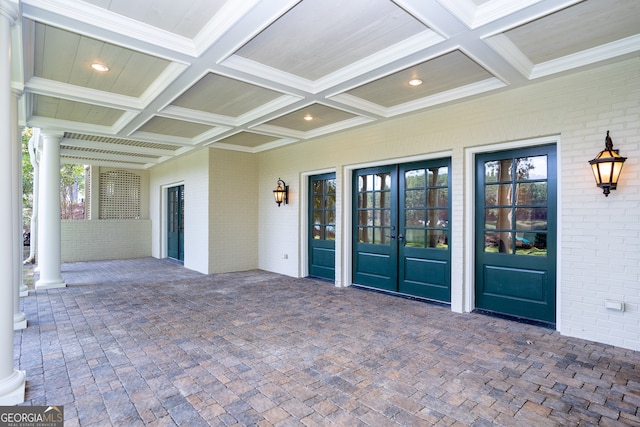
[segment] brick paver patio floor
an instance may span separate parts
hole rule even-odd
[[[26,405],[64,405],[66,426],[171,426],[241,425],[270,426],[322,425],[359,426],[499,425],[516,426],[640,425],[640,353],[559,335],[556,331],[476,314],[457,314],[444,307],[352,288],[341,289],[320,281],[292,278],[261,271],[203,275],[166,260],[149,259],[63,264],[63,277],[69,286],[63,290],[33,291],[20,302],[28,319],[28,328],[15,333],[15,364],[27,374]]]

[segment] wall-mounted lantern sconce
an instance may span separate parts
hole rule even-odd
[[[614,150],[612,141],[608,130],[605,140],[605,149],[598,154],[594,159],[589,161],[593,171],[597,186],[603,189],[603,193],[607,198],[611,190],[615,190],[618,182],[623,165],[626,159],[618,154],[618,149]]]
[[[284,202],[284,204],[288,204],[288,190],[289,186],[285,182],[279,178],[277,182],[277,188],[273,191],[274,197],[278,207]]]

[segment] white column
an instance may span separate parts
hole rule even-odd
[[[13,341],[14,309],[14,294],[16,287],[13,276],[14,262],[13,253],[15,246],[12,238],[5,238],[14,234],[13,211],[18,209],[12,197],[6,197],[5,204],[0,211],[0,235],[5,237],[0,239],[0,405],[14,405],[25,401],[25,372],[14,369],[14,345]],[[6,154],[0,156],[0,193],[7,195],[12,194],[12,156],[6,155],[11,152],[13,122],[11,111],[11,28],[16,22],[19,16],[19,5],[16,1],[0,0],[0,152]]]
[[[40,185],[39,192],[40,202],[39,206],[38,245],[38,264],[40,272],[40,277],[35,286],[36,290],[67,287],[61,276],[61,213],[60,190],[60,148],[61,134],[43,131],[41,133],[43,144],[40,166]]]
[[[26,329],[27,321],[25,314],[20,311],[20,299],[22,288],[26,289],[23,283],[23,272],[22,261],[23,257],[22,218],[22,147],[18,123],[18,98],[21,96],[22,92],[18,90],[12,90],[11,103],[11,130],[12,136],[11,140],[12,178],[12,198],[14,203],[13,216],[13,235],[12,242],[14,243],[13,260],[13,282],[16,286],[14,294],[14,330]]]

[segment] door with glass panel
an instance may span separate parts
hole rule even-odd
[[[335,276],[335,235],[336,191],[336,180],[335,173],[331,173],[309,177],[309,234],[308,238],[309,244],[308,252],[309,266],[309,276],[334,280]]]
[[[450,165],[448,159],[417,164],[400,165],[399,230],[399,292],[445,302],[450,302],[450,232],[449,228],[450,200]]]
[[[434,161],[388,166],[354,171],[354,227],[353,282],[357,284],[444,302],[450,302],[450,256],[449,243],[450,237],[449,220],[450,210],[449,177],[450,162],[448,158]]]
[[[555,323],[556,301],[556,152],[555,145],[537,147],[483,154],[476,157],[476,307],[483,310],[539,321],[551,324]]]
[[[353,252],[353,283],[390,291],[397,291],[398,242],[397,235],[397,195],[397,166],[380,167],[354,171]]]
[[[184,260],[184,185],[172,187],[167,189],[167,241],[168,257],[182,261]]]

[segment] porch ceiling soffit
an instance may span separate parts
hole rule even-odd
[[[61,155],[67,162],[147,169],[168,160],[209,146],[255,153],[462,100],[482,94],[524,86],[542,78],[575,72],[594,65],[626,59],[640,52],[640,3],[636,0],[370,0],[304,0],[300,1],[252,0],[196,0],[188,2],[165,0],[23,0],[22,17],[13,28],[12,86],[20,90],[20,124],[64,132]],[[94,62],[108,66],[109,71],[99,73],[90,68]],[[411,86],[409,80],[422,80],[422,85]]]

